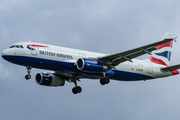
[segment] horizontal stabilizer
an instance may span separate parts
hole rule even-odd
[[[180,64],[176,65],[163,68],[161,68],[161,70],[166,71],[173,71],[179,69],[180,69]]]

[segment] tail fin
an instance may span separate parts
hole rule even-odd
[[[156,50],[151,53],[153,54],[148,57],[148,58],[151,62],[162,65],[167,66],[169,66],[171,54],[172,45],[173,43],[173,39],[172,41],[165,43],[161,45],[157,46],[156,47],[157,50]],[[169,33],[165,33],[165,34],[162,38],[162,40],[167,39],[172,39],[174,38],[174,34]]]

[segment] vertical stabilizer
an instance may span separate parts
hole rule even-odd
[[[151,53],[153,54],[149,56],[148,59],[152,62],[158,64],[164,65],[165,66],[169,66],[171,54],[172,47],[173,41],[174,40],[170,41],[161,45],[157,46],[156,47],[157,50],[156,50]],[[174,38],[174,34],[170,33],[165,33],[165,34],[162,38],[162,40],[167,39],[172,39]]]

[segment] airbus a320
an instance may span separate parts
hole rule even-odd
[[[84,78],[91,79],[100,79],[100,84],[102,85],[109,84],[110,80],[127,81],[133,81],[146,80],[165,77],[179,74],[178,68],[180,68],[180,64],[172,66],[169,66],[173,41],[174,39],[175,41],[177,37],[170,33],[165,33],[162,39],[158,42],[147,45],[141,47],[111,55],[75,49],[44,44],[31,42],[22,42],[16,43],[7,49],[2,52],[2,57],[6,60],[10,62],[18,65],[25,66],[27,70],[27,74],[25,77],[28,81],[31,77],[30,73],[32,68],[37,68],[54,71],[55,72],[45,72],[37,73],[35,77],[36,81],[39,85],[50,86],[64,86],[66,82],[72,82],[76,85],[71,89],[74,94],[80,93],[83,89],[77,85],[77,81]],[[144,60],[133,59],[144,54],[149,54],[149,57]]]

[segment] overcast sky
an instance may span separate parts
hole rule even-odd
[[[53,0],[49,1],[39,0],[0,0],[0,52],[17,42],[26,41],[30,41],[43,43],[80,49],[111,54],[121,52],[155,42],[159,41],[166,32],[171,32],[180,37],[180,12],[179,8],[180,4],[180,0],[158,0],[154,1],[146,0],[96,0]],[[64,87],[58,87],[54,88],[41,86],[36,83],[34,78],[37,73],[45,71],[38,69],[32,69],[32,79],[28,81],[23,77],[27,74],[25,67],[12,64],[0,58],[0,119],[3,120],[55,120],[59,119],[66,120],[107,120],[111,119],[116,120],[155,120],[159,119],[166,120],[172,119],[173,120],[180,118],[179,110],[180,108],[180,75],[170,77],[147,81],[130,82],[116,81],[111,80],[110,84],[103,86],[100,85],[99,80],[84,79],[79,84],[83,90],[80,94],[74,95],[71,91],[74,86],[74,83],[66,83]],[[180,64],[180,42],[178,37],[176,44],[174,42],[170,65]],[[149,55],[144,55],[138,59],[145,59]]]

